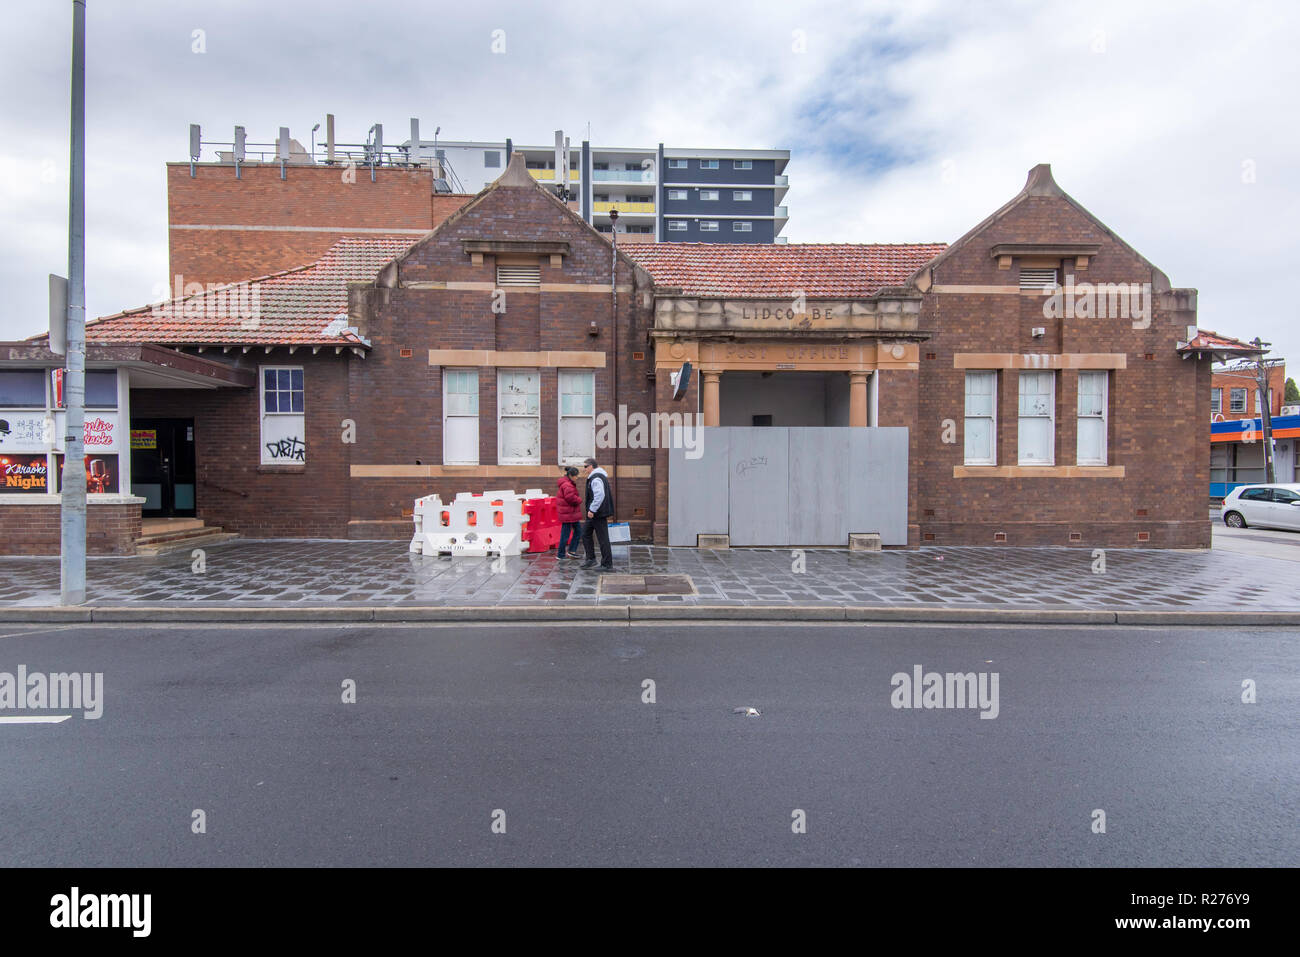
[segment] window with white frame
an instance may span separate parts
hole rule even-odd
[[[1242,413],[1246,412],[1247,392],[1246,388],[1230,388],[1230,412],[1235,413]]]
[[[686,169],[688,166],[688,161],[685,159],[671,159],[667,159],[667,166],[671,169]]]
[[[719,201],[719,191],[712,189],[702,189],[699,191],[700,201]]]
[[[594,393],[594,372],[590,370],[560,370],[559,375],[559,446],[560,464],[579,465],[587,458],[595,456]]]
[[[682,220],[667,220],[667,227],[668,231],[686,231],[688,227],[687,221]]]
[[[541,465],[540,390],[540,377],[538,371],[534,370],[500,370],[498,376],[498,465]]]
[[[742,202],[748,202],[753,200],[753,192],[750,190],[735,190],[733,193],[733,201]]]
[[[262,366],[260,379],[261,421],[261,463],[265,465],[304,464],[305,456],[304,374],[301,367]]]
[[[719,169],[719,161],[715,159],[713,160],[700,160],[700,169],[714,170]]]
[[[1107,465],[1107,401],[1108,373],[1104,371],[1080,371],[1078,381],[1077,441],[1077,465]]]
[[[748,221],[733,221],[732,226],[732,230],[735,232],[752,232],[752,223]]]
[[[687,200],[689,196],[688,190],[684,189],[670,189],[666,191],[668,200]]]
[[[715,232],[719,231],[719,225],[718,221],[709,221],[705,220],[700,222],[699,227],[701,232]]]
[[[996,387],[997,373],[993,371],[967,371],[965,385],[964,464],[969,465],[996,465]]]
[[[742,169],[747,170],[752,169],[752,160],[735,160],[733,163],[733,169]]]
[[[443,369],[443,465],[479,465],[478,369],[448,369]]]
[[[1018,465],[1054,465],[1054,395],[1055,373],[1050,371],[1023,371],[1019,373]]]
[[[1222,388],[1213,388],[1211,391],[1211,414],[1219,414],[1222,410]]]

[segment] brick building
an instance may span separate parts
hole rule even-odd
[[[636,540],[695,545],[697,534],[726,535],[733,545],[844,545],[851,535],[878,535],[885,546],[944,544],[1207,547],[1205,419],[1209,416],[1210,357],[1194,350],[1195,292],[1180,288],[1058,188],[1046,166],[1035,167],[1020,194],[952,245],[785,245],[638,244],[617,248],[535,181],[517,154],[501,178],[421,237],[393,231],[347,235],[308,229],[325,251],[311,264],[101,320],[88,326],[88,360],[101,404],[91,527],[102,529],[101,551],[126,551],[138,515],[188,514],[248,536],[406,539],[415,496],[492,488],[553,487],[559,465],[595,453],[614,478],[618,511]],[[0,415],[20,423],[24,454],[57,467],[57,447],[40,445],[39,422],[59,415],[49,371],[60,363],[37,341],[0,345]],[[58,495],[40,490],[0,496],[54,511]],[[221,265],[182,247],[179,264],[219,276]],[[0,507],[0,528],[16,531],[23,509]],[[32,533],[22,549],[55,551],[58,540]],[[230,230],[180,230],[228,243]],[[267,258],[302,255],[276,246]]]

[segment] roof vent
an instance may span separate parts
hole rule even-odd
[[[496,270],[497,282],[498,287],[513,286],[540,286],[540,267],[536,265],[499,265]]]

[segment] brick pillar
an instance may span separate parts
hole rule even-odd
[[[935,427],[928,423],[920,423],[918,419],[918,405],[919,371],[910,369],[891,369],[880,373],[878,403],[879,427],[901,426],[909,428],[908,495],[908,548],[920,546],[920,534],[918,500],[919,496],[919,432],[922,427]]]

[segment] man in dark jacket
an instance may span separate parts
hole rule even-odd
[[[580,567],[585,569],[595,566],[595,555],[593,536],[599,541],[602,558],[601,569],[612,569],[613,565],[608,529],[608,520],[614,511],[612,491],[606,472],[599,466],[594,458],[586,458],[583,469],[587,481],[584,502],[585,522],[583,534],[583,543],[586,559]]]

